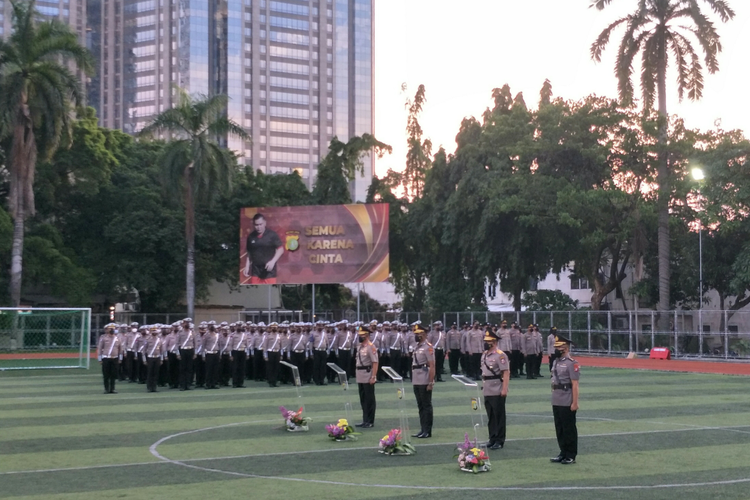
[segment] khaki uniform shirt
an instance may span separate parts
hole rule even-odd
[[[126,334],[125,339],[125,347],[127,351],[134,351],[136,343],[140,335],[138,332],[133,332],[131,331]]]
[[[232,337],[232,343],[231,350],[238,351],[247,351],[248,333],[246,332],[236,331]]]
[[[511,329],[510,332],[511,350],[515,351],[522,350],[522,343],[523,333],[516,329]]]
[[[571,406],[573,397],[572,392],[572,380],[579,380],[580,375],[579,364],[568,355],[554,360],[552,370],[552,406]]]
[[[177,334],[177,339],[178,349],[194,349],[196,345],[195,336],[193,330],[180,328]]]
[[[377,348],[370,342],[360,343],[360,344],[357,350],[356,357],[356,383],[369,383],[372,376],[372,368],[373,364],[378,362],[378,355]],[[363,368],[368,368],[369,366],[370,370],[360,369]]]
[[[219,336],[218,348],[221,354],[230,355],[231,345],[231,339],[228,334],[225,336],[222,332]]]
[[[474,329],[469,332],[468,345],[468,352],[471,354],[479,354],[483,352],[484,342],[484,332],[478,329]]]
[[[534,332],[523,335],[523,341],[521,346],[521,350],[524,355],[536,355],[542,353],[542,347],[541,336],[535,336]]]
[[[302,332],[295,332],[289,335],[291,352],[300,353],[306,353],[309,338]]]
[[[170,332],[165,338],[167,352],[172,353],[177,353],[177,342],[176,344],[177,337],[175,332]]]
[[[399,330],[391,330],[388,335],[386,339],[388,352],[393,351],[399,351],[403,350],[403,336]]]
[[[485,351],[482,355],[480,363],[483,381],[483,396],[501,396],[502,384],[504,379],[509,376],[509,364],[507,356],[503,351],[496,349],[493,351]],[[487,380],[486,377],[494,377],[501,376],[504,378],[492,379]]]
[[[280,352],[282,348],[283,340],[283,335],[279,332],[275,333],[267,333],[264,340],[262,344],[262,350],[268,352]]]
[[[163,359],[166,352],[165,348],[165,344],[161,336],[157,335],[150,335],[146,337],[144,349],[144,354],[146,358],[156,358]]]
[[[428,385],[430,381],[429,378],[429,364],[430,362],[434,363],[435,359],[434,348],[429,342],[425,341],[417,345],[414,351],[412,366],[412,385]]]
[[[433,346],[435,350],[445,350],[446,346],[446,333],[441,330],[433,330],[428,336],[428,342]]]
[[[461,339],[462,335],[460,331],[456,329],[451,329],[447,334],[447,343],[448,349],[453,350],[461,350]]]
[[[328,339],[326,334],[324,330],[315,330],[310,333],[309,340],[310,348],[315,351],[318,350],[327,350],[328,346]]]
[[[204,335],[203,340],[203,348],[205,354],[215,354],[219,352],[219,341],[221,336],[217,331],[211,332],[210,331]]]
[[[553,334],[549,334],[547,338],[547,354],[550,355],[554,354],[555,350],[554,346],[555,342],[555,335]]]
[[[497,333],[499,338],[498,344],[498,348],[504,352],[510,352],[512,349],[511,336],[509,330],[504,328],[500,328]]]
[[[135,347],[135,352],[143,354],[143,353],[148,335],[144,334],[139,337],[136,342]]]
[[[340,350],[351,351],[355,338],[357,337],[355,333],[347,329],[347,330],[340,332],[338,336],[338,343],[337,348]]]
[[[122,359],[122,352],[123,347],[121,342],[116,335],[104,334],[100,336],[97,351],[97,359],[101,360],[105,358],[113,358]]]

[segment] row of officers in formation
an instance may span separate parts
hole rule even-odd
[[[413,437],[431,438],[433,421],[432,392],[435,382],[441,382],[447,355],[451,374],[462,374],[476,380],[482,380],[491,449],[503,448],[505,440],[505,403],[510,379],[524,376],[530,379],[541,377],[540,370],[545,343],[537,325],[529,324],[524,334],[516,323],[495,325],[465,324],[460,330],[455,323],[445,332],[441,321],[425,327],[418,321],[410,325],[398,322],[349,323],[345,321],[334,323],[229,323],[202,322],[195,331],[191,317],[170,325],[107,324],[97,346],[97,357],[102,365],[105,393],[115,393],[116,380],[145,383],[149,392],[156,392],[159,385],[186,391],[196,386],[214,390],[221,386],[244,387],[245,379],[266,380],[271,387],[291,381],[290,369],[280,369],[282,359],[298,367],[301,382],[322,385],[338,376],[326,364],[335,363],[347,372],[347,378],[355,374],[364,418],[358,427],[373,427],[376,409],[374,384],[385,379],[383,366],[390,366],[403,377],[411,379],[420,415],[420,432]],[[578,394],[578,364],[568,356],[571,341],[559,335],[554,326],[545,340],[552,380],[553,412],[561,452],[553,461],[574,464],[577,451],[576,413]]]
[[[287,361],[298,367],[302,382],[320,385],[335,381],[335,373],[327,367],[327,363],[336,363],[353,376],[355,365],[352,355],[358,344],[357,329],[363,325],[359,322],[275,323],[229,323],[201,322],[196,332],[190,318],[169,325],[107,324],[98,344],[97,356],[103,367],[105,392],[114,394],[116,380],[144,383],[149,391],[155,392],[158,386],[186,390],[196,386],[211,389],[222,386],[243,387],[245,379],[267,380],[270,386],[290,382],[290,373],[280,367],[280,361]],[[460,330],[455,324],[445,332],[441,321],[436,321],[428,331],[427,340],[435,349],[437,381],[442,383],[446,356],[451,374],[463,374],[474,379],[480,379],[480,358],[483,351],[484,328],[477,322],[472,326],[465,324]],[[390,366],[405,378],[410,378],[413,355],[416,343],[407,324],[387,321],[383,323],[372,322],[366,326],[374,331],[371,341],[380,356],[380,368],[376,376],[377,381],[385,381],[384,366]],[[533,379],[540,376],[539,369],[543,354],[543,341],[537,325],[529,325],[527,333],[522,333],[516,323],[494,326],[499,338],[500,349],[509,354],[512,379],[522,375]],[[548,338],[546,354],[552,354],[553,349]]]

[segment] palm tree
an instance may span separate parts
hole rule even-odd
[[[602,31],[590,49],[592,59],[599,62],[613,31],[620,26],[625,26],[625,33],[620,43],[615,65],[619,95],[624,104],[629,105],[633,99],[633,62],[637,54],[641,53],[641,69],[640,82],[644,113],[649,114],[653,108],[654,98],[658,97],[658,138],[659,148],[657,173],[658,189],[658,225],[659,311],[668,311],[670,306],[669,247],[669,201],[670,193],[668,152],[667,148],[668,126],[666,92],[666,78],[667,68],[671,57],[676,72],[678,97],[681,101],[686,92],[690,100],[700,100],[703,90],[703,62],[709,73],[713,74],[719,70],[717,55],[722,49],[719,35],[713,23],[701,10],[698,0],[639,0],[635,12],[615,21]],[[724,23],[734,17],[734,12],[725,0],[703,0]],[[592,0],[592,5],[601,11],[613,0]],[[660,329],[665,330],[666,316],[660,320]],[[696,51],[694,40],[700,47],[703,57]]]
[[[12,138],[8,166],[10,182],[9,209],[14,222],[10,277],[10,291],[12,306],[20,306],[25,220],[36,213],[33,189],[37,158],[49,159],[60,144],[62,137],[71,135],[74,106],[82,105],[84,98],[79,79],[69,66],[68,61],[74,62],[79,69],[89,73],[93,68],[92,58],[87,50],[79,44],[76,34],[66,25],[56,20],[38,23],[34,0],[27,2],[11,0],[13,31],[6,41],[0,41],[0,138]]]
[[[227,102],[227,95],[201,96],[194,100],[183,89],[177,89],[176,105],[160,114],[139,133],[144,136],[164,131],[174,137],[167,145],[163,158],[163,184],[168,189],[180,190],[185,208],[185,232],[187,247],[186,274],[186,298],[189,316],[194,318],[195,278],[195,198],[208,198],[211,194],[229,187],[232,174],[232,164],[229,152],[218,145],[214,138],[232,135],[248,141],[249,135],[237,124],[222,114]]]

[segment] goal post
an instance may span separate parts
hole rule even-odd
[[[7,370],[66,368],[89,368],[91,353],[91,308],[0,308],[0,371]]]

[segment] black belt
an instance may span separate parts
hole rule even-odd
[[[325,352],[328,350],[326,349],[315,349],[316,352]]]
[[[161,356],[147,356],[148,359],[161,359]]]
[[[553,384],[552,387],[555,390],[568,390],[572,388],[572,384]]]
[[[412,365],[412,369],[418,369],[423,368],[428,366],[428,364],[418,364],[416,365]]]
[[[370,372],[372,369],[372,367],[370,366],[357,366],[356,369],[357,370]]]
[[[491,380],[502,380],[504,376],[500,375],[493,375],[491,376],[482,376],[482,380],[484,381]]]

